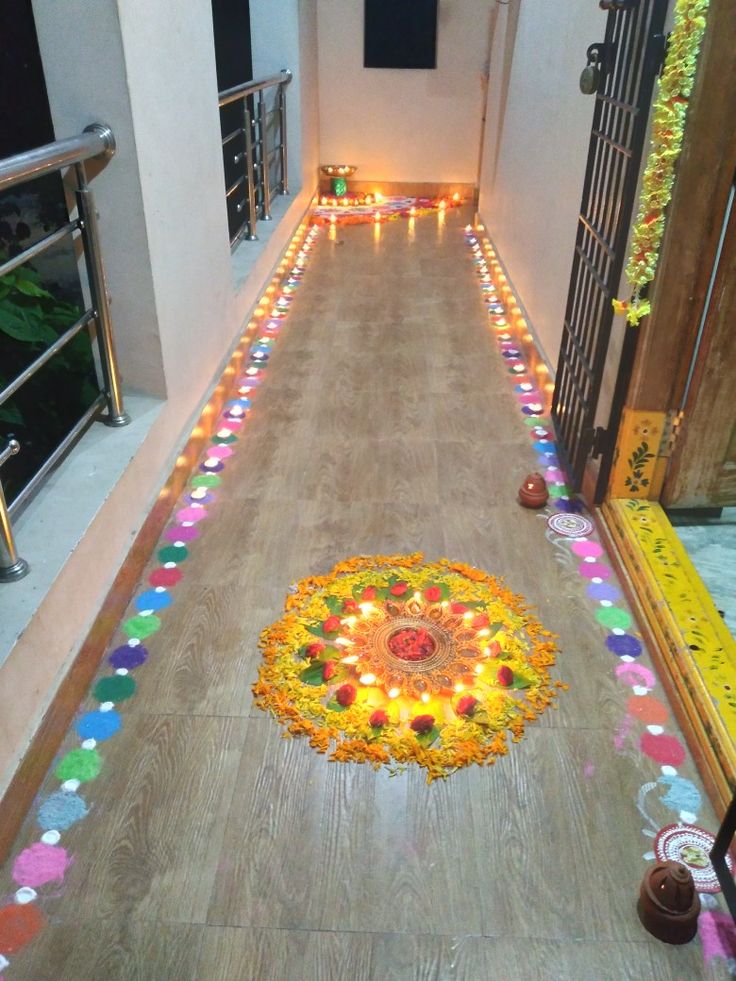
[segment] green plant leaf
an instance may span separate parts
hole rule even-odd
[[[519,690],[531,687],[533,683],[532,679],[527,678],[515,672],[513,681],[509,688],[513,690]]]
[[[50,344],[56,340],[57,335],[48,325],[44,323],[40,309],[35,307],[23,308],[7,299],[0,302],[0,331],[16,340],[29,343]]]
[[[438,738],[440,734],[439,728],[435,725],[428,731],[424,733],[416,733],[416,740],[425,748],[429,748]]]
[[[321,686],[327,684],[323,679],[324,661],[318,660],[313,660],[307,668],[302,671],[299,676],[301,682],[307,685],[314,686]]]
[[[496,621],[489,624],[490,637],[492,637],[499,631],[503,629],[504,625],[501,621]]]
[[[0,422],[13,425],[24,425],[24,419],[20,411],[16,405],[11,402],[9,402],[0,407]]]
[[[343,605],[342,599],[334,596],[326,596],[324,601],[331,615],[332,614],[339,615],[342,613]]]
[[[327,702],[326,706],[329,710],[339,712],[344,712],[349,706],[343,706],[333,697]]]

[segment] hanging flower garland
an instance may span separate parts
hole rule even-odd
[[[287,734],[307,736],[312,747],[335,761],[368,762],[376,769],[386,764],[393,772],[412,761],[427,769],[428,782],[472,763],[488,765],[508,752],[507,732],[518,742],[528,721],[535,720],[556,697],[555,687],[567,687],[550,679],[548,668],[554,664],[556,647],[551,636],[529,613],[523,601],[492,576],[471,567],[446,560],[426,564],[418,553],[406,556],[357,557],[338,564],[329,575],[302,580],[287,599],[285,615],[261,634],[264,662],[253,690],[258,706],[273,713],[287,728]]]
[[[682,147],[687,109],[693,86],[699,51],[705,29],[709,0],[678,0],[675,10],[674,28],[670,35],[665,67],[660,80],[658,96],[654,104],[651,145],[643,178],[638,214],[633,230],[631,250],[626,269],[626,278],[634,289],[630,301],[613,300],[614,313],[625,315],[628,322],[635,326],[651,311],[650,301],[641,296],[641,292],[654,278],[666,221],[665,210],[670,200],[675,180],[675,169]]]

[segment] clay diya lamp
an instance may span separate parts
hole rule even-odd
[[[697,923],[701,905],[691,874],[687,867],[677,862],[669,861],[651,866],[645,874],[641,885],[637,908],[640,921],[647,931],[658,939],[671,944],[684,944],[693,939],[697,931]]]
[[[519,501],[523,507],[534,509],[541,508],[547,503],[549,496],[546,481],[539,473],[535,472],[528,475],[524,480],[518,494]]]

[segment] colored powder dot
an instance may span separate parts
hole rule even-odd
[[[181,523],[188,522],[198,522],[207,518],[208,513],[206,509],[202,507],[187,507],[179,510],[176,515],[176,520]]]
[[[584,561],[578,567],[578,571],[581,576],[588,579],[598,579],[605,580],[611,577],[611,569],[607,566],[600,563],[588,563]]]
[[[165,592],[160,593],[153,590],[148,590],[140,594],[136,599],[134,603],[135,607],[140,611],[152,610],[156,611],[164,609],[171,605],[173,601],[171,595]]]
[[[643,649],[641,643],[636,637],[626,634],[621,635],[609,635],[606,639],[606,647],[613,653],[620,657],[624,656],[637,657],[641,654]]]
[[[568,491],[566,487],[554,484],[549,487],[549,495],[551,499],[555,499],[560,498],[567,495]]]
[[[663,803],[675,812],[686,811],[697,815],[702,803],[702,798],[698,788],[690,781],[677,775],[663,775],[658,778],[658,784],[669,788],[667,792],[661,799]]]
[[[94,697],[101,702],[112,702],[116,703],[130,698],[134,693],[136,689],[136,684],[133,678],[128,675],[123,676],[118,676],[106,677],[99,680],[95,686],[93,693]]]
[[[111,737],[121,728],[122,722],[120,715],[112,710],[107,712],[97,711],[86,712],[77,722],[75,728],[79,736],[84,739],[91,738],[101,741]]]
[[[64,848],[37,842],[20,852],[15,860],[12,871],[13,878],[18,885],[36,888],[52,881],[61,881],[70,862],[69,856]]]
[[[93,780],[98,776],[101,766],[101,758],[96,749],[75,749],[68,752],[58,764],[54,772],[55,776],[62,782],[73,779],[82,782]]]
[[[195,539],[199,536],[200,532],[195,526],[187,527],[180,525],[173,525],[166,530],[164,537],[167,541],[175,543],[180,542],[187,542]]]
[[[686,757],[685,750],[680,740],[673,736],[664,734],[653,734],[645,731],[640,738],[640,747],[642,752],[660,765],[666,764],[677,767],[683,763]]]
[[[44,918],[35,904],[14,904],[0,908],[0,955],[11,955],[16,953],[32,940],[40,931],[44,924]]]
[[[614,602],[621,597],[620,591],[613,585],[606,583],[591,583],[586,590],[588,597],[594,600],[601,601],[609,601]]]
[[[645,695],[643,696],[634,696],[630,697],[627,703],[627,712],[632,716],[636,718],[643,723],[649,725],[662,725],[667,722],[669,716],[669,712],[666,706],[652,695]]]
[[[142,640],[150,636],[159,630],[161,626],[161,619],[154,615],[144,616],[139,615],[131,618],[125,621],[122,628],[124,633],[130,638]]]
[[[109,656],[109,660],[112,666],[116,669],[133,669],[144,663],[148,657],[148,650],[142,645],[131,647],[126,645],[118,648]]]
[[[603,548],[597,542],[591,541],[575,541],[571,547],[572,551],[577,555],[584,558],[591,557],[597,558],[603,554]]]
[[[533,445],[535,450],[539,453],[544,454],[550,452],[555,452],[555,444],[551,441],[535,441]]]
[[[237,437],[233,434],[226,437],[215,435],[212,438],[212,442],[217,445],[228,445],[233,443],[237,441]]]
[[[148,582],[154,587],[162,587],[166,588],[174,586],[181,580],[182,574],[180,570],[176,568],[157,568],[148,576]]]
[[[653,688],[656,683],[656,679],[652,671],[642,665],[638,664],[622,663],[616,669],[616,676],[625,683],[633,687],[642,686],[648,688]]]
[[[234,451],[229,447],[225,445],[216,445],[207,449],[207,457],[223,460],[227,459],[233,455]]]
[[[88,811],[86,803],[82,797],[77,794],[63,791],[58,791],[50,795],[40,806],[37,815],[37,822],[43,831],[54,830],[62,831],[67,829],[87,815]]]
[[[180,563],[186,560],[189,554],[188,549],[184,546],[168,545],[159,550],[157,558],[164,564],[169,562]]]
[[[632,619],[629,613],[625,610],[615,607],[608,607],[597,610],[595,616],[597,621],[605,627],[612,629],[626,629],[631,626]]]

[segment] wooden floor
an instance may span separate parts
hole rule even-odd
[[[136,673],[138,692],[123,708],[124,730],[101,747],[104,769],[87,794],[94,811],[63,836],[75,860],[57,897],[48,892],[40,907],[50,924],[13,962],[5,981],[109,981],[126,978],[183,981],[417,979],[677,979],[721,977],[723,960],[705,968],[699,943],[674,949],[652,940],[637,921],[635,902],[651,840],[636,802],[641,785],[657,779],[659,768],[638,751],[636,732],[614,747],[631,691],[618,683],[582,580],[545,539],[545,517],[515,504],[516,487],[537,462],[492,337],[461,231],[469,216],[453,211],[442,223],[432,217],[382,227],[354,226],[321,236],[209,519],[191,553],[162,630],[149,640],[150,661]],[[283,740],[277,723],[252,707],[250,688],[258,670],[258,631],[278,617],[289,583],[355,554],[415,550],[468,562],[505,577],[512,590],[525,594],[546,626],[560,634],[557,674],[571,687],[496,767],[463,771],[428,787],[417,769],[395,779],[356,765],[330,764],[300,740]],[[30,817],[14,852],[39,835]],[[9,897],[15,888],[6,867],[0,878],[0,893]],[[705,804],[698,823],[715,830],[714,816]],[[656,816],[662,825],[677,819],[662,804]],[[689,761],[678,771],[701,786]],[[59,788],[50,776],[41,793]]]

